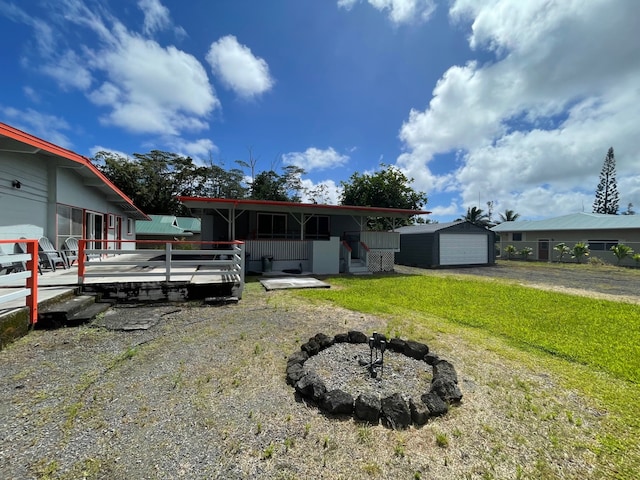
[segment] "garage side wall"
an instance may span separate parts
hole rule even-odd
[[[397,264],[425,268],[431,267],[437,264],[437,260],[434,240],[435,236],[433,233],[422,233],[418,234],[401,234],[400,239],[400,252],[395,253],[395,261]]]

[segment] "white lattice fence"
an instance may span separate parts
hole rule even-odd
[[[393,271],[394,267],[394,251],[378,250],[371,250],[368,254],[368,267],[369,271],[373,273],[378,272],[386,272]]]

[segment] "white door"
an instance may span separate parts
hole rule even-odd
[[[488,264],[488,247],[489,235],[479,234],[440,234],[440,265],[461,265],[484,264]]]

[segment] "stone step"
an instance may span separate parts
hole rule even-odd
[[[97,298],[95,295],[77,295],[67,300],[44,307],[39,309],[38,316],[37,328],[58,328],[62,326],[73,324],[77,324],[83,316],[82,312],[88,309],[93,309]]]
[[[67,319],[67,326],[75,325],[79,325],[90,322],[100,314],[110,309],[114,304],[110,302],[98,302],[92,304],[76,313]]]

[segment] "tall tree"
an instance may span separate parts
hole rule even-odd
[[[341,181],[342,190],[341,205],[365,206],[389,208],[410,209],[417,210],[427,203],[427,197],[425,193],[416,191],[410,186],[414,179],[406,177],[397,167],[381,164],[382,169],[372,174],[361,174],[357,172],[353,173],[347,182]],[[371,218],[368,223],[370,228],[381,230],[390,228],[391,224],[388,219],[377,219]],[[413,218],[404,223],[413,223]]]
[[[521,216],[513,210],[508,209],[503,213],[499,213],[500,219],[501,220],[497,223],[501,223],[511,221],[515,221]]]
[[[132,159],[109,152],[98,152],[93,160],[99,169],[143,211],[150,214],[162,214],[185,215],[189,213],[178,201],[177,196],[184,196],[234,198],[244,198],[246,190],[242,185],[244,173],[237,169],[228,171],[210,161],[210,165],[196,165],[190,157],[183,157],[174,153],[153,150],[145,154],[134,153]]]
[[[616,169],[614,151],[611,147],[606,155],[600,175],[600,180],[596,190],[595,198],[593,206],[593,213],[612,214],[617,214],[618,210],[619,196],[617,188],[616,175]]]
[[[250,198],[260,200],[288,201],[289,202],[300,202],[301,198],[300,194],[303,188],[300,176],[306,172],[301,168],[291,165],[284,168],[283,174],[279,174],[273,170],[265,171],[258,173],[251,183],[250,190]]]
[[[481,209],[475,206],[473,207],[469,207],[464,217],[460,217],[454,221],[466,221],[485,228],[489,228],[491,225],[488,214]]]

